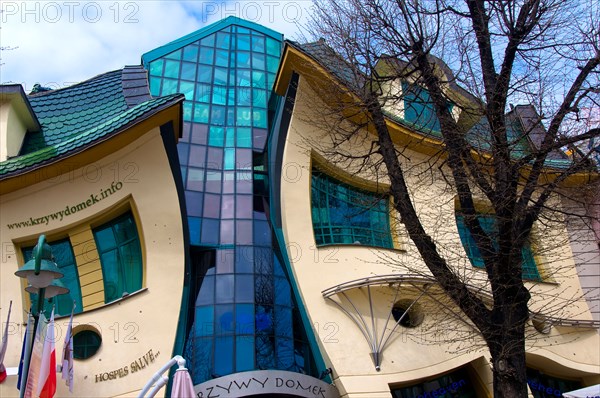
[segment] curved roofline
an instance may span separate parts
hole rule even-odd
[[[257,23],[238,18],[239,17],[229,16],[203,28],[143,54],[140,61],[144,65],[193,42],[194,42],[229,26],[236,25],[246,28],[255,30],[279,41],[283,41],[283,34],[276,32]]]

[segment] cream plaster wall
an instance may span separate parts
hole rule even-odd
[[[9,157],[17,155],[23,141],[27,129],[17,110],[12,101],[7,101],[0,102],[0,161],[4,161]]]
[[[69,166],[69,172],[51,180],[44,181],[43,173],[39,175],[42,181],[32,186],[0,197],[1,208],[0,213],[2,241],[1,280],[1,320],[5,321],[9,300],[13,301],[8,350],[5,361],[6,367],[17,367],[21,349],[25,317],[22,285],[14,273],[19,266],[14,243],[35,240],[41,232],[51,236],[92,221],[124,201],[131,200],[137,220],[145,266],[144,279],[145,290],[94,310],[78,314],[74,318],[74,325],[90,324],[100,331],[103,339],[100,350],[88,360],[74,360],[75,389],[72,396],[103,397],[122,395],[134,395],[171,356],[177,327],[184,275],[184,251],[182,222],[176,189],[158,128],[154,128],[133,143],[96,163],[84,166],[73,164]],[[117,182],[122,182],[122,188],[99,202],[75,214],[42,225],[13,229],[6,228],[9,224],[53,213],[86,200]],[[60,363],[64,335],[69,317],[57,319],[57,363]],[[16,376],[12,376],[0,386],[0,397],[17,396]],[[96,375],[118,370],[128,366],[128,375],[114,380],[96,382]],[[151,351],[156,359],[143,369],[133,372],[130,364]],[[58,388],[56,396],[71,396],[58,374]]]
[[[281,207],[284,233],[294,274],[327,364],[333,367],[336,385],[345,397],[390,397],[390,384],[408,383],[471,363],[478,383],[491,392],[491,371],[485,359],[489,354],[481,338],[475,333],[464,334],[469,330],[461,320],[435,318],[435,308],[443,308],[428,297],[419,302],[429,309],[421,326],[413,329],[400,328],[398,335],[384,350],[381,371],[376,371],[369,355],[369,346],[357,327],[338,307],[324,300],[321,291],[350,280],[393,273],[429,275],[412,242],[408,241],[399,221],[393,226],[403,239],[402,251],[339,245],[316,248],[312,228],[310,197],[311,151],[326,153],[331,147],[325,126],[336,124],[320,118],[327,113],[301,78],[283,159],[285,169],[295,168],[294,179],[285,172],[282,181]],[[434,238],[441,253],[466,281],[485,290],[485,273],[470,266],[463,253],[454,218],[455,194],[445,183],[438,165],[418,153],[405,150],[401,159],[407,170],[406,176],[415,204],[427,231]],[[545,269],[555,283],[527,284],[534,295],[533,306],[543,312],[559,305],[563,315],[583,319],[592,319],[583,299],[567,239],[546,239],[566,235],[565,227],[555,222],[547,230],[540,227],[538,233]],[[596,331],[553,327],[550,335],[542,336],[530,327],[532,338],[528,340],[529,350],[537,354],[548,372],[570,369],[578,377],[600,374],[600,350],[589,347],[600,347]],[[376,324],[381,334],[392,300],[388,287],[372,288]],[[338,178],[365,178],[385,183],[385,176],[376,176],[372,171],[360,170],[355,162],[341,161],[333,166],[339,170]],[[336,151],[363,155],[370,146],[370,138],[364,136],[351,140]],[[361,311],[369,323],[368,300],[364,289],[350,293],[356,296],[353,301],[362,305]],[[457,309],[447,301],[441,301],[449,307],[444,313]]]

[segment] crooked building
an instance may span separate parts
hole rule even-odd
[[[343,128],[345,115],[334,111],[322,93],[327,85],[345,86],[349,71],[324,42],[300,44],[284,40],[282,35],[257,24],[230,17],[142,55],[142,65],[123,68],[63,89],[26,95],[18,85],[1,86],[0,230],[3,242],[0,319],[5,320],[9,301],[14,301],[6,362],[10,377],[0,385],[0,396],[18,396],[16,375],[27,310],[35,300],[14,273],[31,255],[39,234],[46,235],[71,294],[52,299],[57,317],[57,353],[75,300],[75,396],[134,396],[171,356],[183,355],[199,397],[491,397],[492,369],[484,342],[432,278],[397,217],[388,194],[389,182],[363,165],[330,157],[332,149],[359,156],[369,151],[368,131],[336,148],[331,148],[333,127]],[[540,226],[523,252],[523,279],[533,295],[527,342],[528,383],[533,397],[549,397],[600,382],[600,358],[596,295],[599,284],[593,263],[598,259],[591,230],[554,223],[551,243]],[[478,294],[489,298],[481,258],[456,209],[456,200],[443,181],[443,170],[431,171],[426,165],[440,150],[439,124],[427,104],[428,92],[409,81],[395,81],[383,88],[400,92],[404,101],[386,109],[390,131],[403,156],[414,165],[409,180],[427,228],[435,229],[438,241]],[[459,112],[453,111],[475,141],[485,137],[486,122]],[[512,113],[514,138],[526,131],[531,109],[523,106]],[[471,95],[458,87],[448,88],[457,103],[472,101]],[[550,167],[568,167],[569,158],[557,152]],[[572,243],[576,232],[586,235],[585,245]],[[535,140],[514,142],[524,152]],[[57,396],[69,396],[67,388],[59,381]],[[492,229],[494,216],[482,213]]]

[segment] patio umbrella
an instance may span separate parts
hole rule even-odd
[[[195,398],[195,396],[193,384],[187,368],[180,367],[175,373],[173,380],[171,395],[172,398]]]

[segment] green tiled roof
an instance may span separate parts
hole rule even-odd
[[[42,128],[41,132],[29,132],[25,139],[20,155],[0,163],[0,179],[23,172],[30,168],[53,161],[70,154],[79,152],[92,143],[110,136],[123,130],[133,123],[177,102],[183,101],[183,95],[177,94],[156,98],[137,96],[137,105],[126,105],[130,95],[124,93],[128,84],[125,71],[130,71],[136,68],[109,72],[73,86],[58,90],[37,94],[28,98]]]
[[[122,70],[117,71],[109,72],[73,86],[58,90],[45,92],[28,97],[33,110],[37,116],[42,128],[41,132],[27,134],[20,153],[22,155],[32,153],[49,146],[52,146],[76,136],[88,130],[92,127],[121,113],[128,109],[123,93],[121,81]]]

